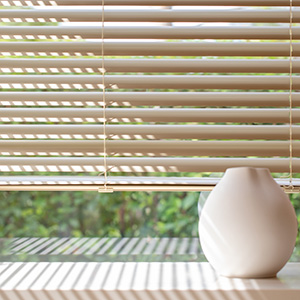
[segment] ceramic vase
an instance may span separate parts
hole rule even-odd
[[[293,207],[288,197],[272,177],[268,169],[242,167],[227,169],[223,177],[210,194],[201,212],[199,223],[199,236],[202,249],[207,259],[219,274],[228,277],[255,278],[274,277],[277,273],[286,263],[290,257],[294,248],[297,234],[297,218]]]

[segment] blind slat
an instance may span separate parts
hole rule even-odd
[[[124,39],[208,39],[266,39],[289,40],[289,29],[286,27],[235,27],[233,31],[231,26],[202,27],[161,27],[155,26],[141,27],[116,26],[114,27],[106,27],[104,30],[104,34],[105,38]],[[14,36],[33,39],[31,37],[40,38],[38,37],[55,39],[68,38],[94,38],[101,39],[101,26],[95,26],[22,26],[5,26],[1,28],[1,36],[14,38]],[[292,28],[292,39],[299,39],[300,35],[300,28]]]
[[[272,89],[289,89],[290,80],[289,76],[260,76],[256,75],[250,76],[243,75],[235,76],[231,75],[221,76],[205,75],[201,76],[193,75],[165,75],[161,76],[155,75],[107,75],[104,80],[106,88],[119,89],[177,89],[247,89],[255,89],[259,90]],[[86,88],[90,89],[101,88],[102,84],[102,76],[100,75],[13,75],[0,75],[0,85],[4,88],[31,88],[33,84],[36,88],[40,88],[39,84],[43,84],[47,87],[54,89],[61,88]],[[300,89],[300,76],[293,76],[293,85],[294,89]],[[6,87],[5,84],[10,85]]]
[[[113,139],[166,139],[196,139],[258,139],[273,140],[277,139],[288,140],[289,136],[289,125],[277,125],[276,127],[272,125],[126,125],[122,125],[106,125],[106,133]],[[102,125],[56,125],[0,125],[0,138],[18,139],[22,138],[35,139],[81,139],[85,138],[90,139],[99,139],[103,138],[104,131]],[[300,126],[293,124],[292,131],[294,139],[300,139]]]
[[[235,43],[225,42],[214,43],[192,42],[187,42],[183,43],[179,42],[106,42],[104,45],[104,51],[105,55],[119,55],[123,56],[128,55],[163,55],[186,56],[197,56],[201,55],[210,56],[289,56],[289,43],[283,42],[270,42],[266,43],[254,42],[239,42]],[[101,43],[97,42],[10,42],[1,42],[1,52],[7,55],[22,53],[50,54],[55,56],[56,54],[71,55],[87,55],[92,56],[101,54]],[[293,43],[293,56],[300,56],[300,43]]]
[[[151,9],[143,10],[127,10],[115,9],[113,10],[106,10],[104,14],[104,18],[106,22],[194,22],[198,23],[207,22],[233,22],[246,23],[257,22],[264,23],[289,23],[289,10],[275,10],[277,11],[267,10],[248,9],[242,10],[227,10],[225,14],[223,10],[174,10],[170,9],[166,10]],[[22,22],[24,21],[55,22],[69,21],[76,22],[102,22],[101,6],[97,9],[67,9],[59,9],[19,10],[0,10],[0,19]],[[293,22],[299,22],[300,18],[300,11],[295,10],[293,14]]]
[[[209,5],[214,6],[236,6],[234,5],[243,6],[289,6],[289,0],[185,0],[184,3],[185,6],[205,6]],[[80,6],[93,5],[102,5],[102,0],[85,0],[84,3],[80,0],[19,0],[16,2],[16,0],[0,0],[3,6],[8,4],[12,6],[16,5],[15,3],[20,3],[24,6],[30,6],[34,5],[37,6],[41,5],[42,6],[46,5],[53,6],[72,6],[76,5]],[[134,5],[143,6],[141,5],[148,6],[152,5],[155,6],[182,6],[182,0],[151,0],[151,3],[147,0],[105,0],[105,5],[115,5],[119,6],[122,5],[136,6]],[[293,6],[300,6],[300,0],[293,0]]]
[[[195,72],[206,72],[257,73],[289,73],[289,59],[202,59],[198,60],[190,59],[105,59],[105,66],[106,72]],[[42,73],[75,72],[79,74],[87,72],[100,72],[102,62],[97,59],[44,59],[31,59],[0,59],[0,67],[4,73],[9,71],[5,69],[10,69],[9,72],[26,73],[34,71]],[[292,67],[294,72],[300,73],[300,60],[293,60]]]
[[[106,117],[112,122],[120,122],[124,123],[133,122],[218,122],[250,122],[273,123],[289,123],[289,109],[178,109],[174,108],[166,109],[126,109],[122,108],[118,109],[108,108],[106,111]],[[103,118],[103,109],[99,109],[95,108],[91,109],[61,108],[42,108],[38,109],[28,108],[4,108],[0,110],[0,120],[3,122],[12,121],[12,120],[20,122],[32,121],[43,122],[51,121],[55,122],[59,120],[66,122],[100,122]],[[293,123],[300,123],[300,109],[293,109]]]
[[[108,155],[141,156],[232,156],[289,156],[289,141],[181,141],[164,140],[158,141],[114,141],[110,140],[106,142],[107,152]],[[2,140],[0,153],[4,155],[38,155],[93,156],[98,156],[103,155],[103,149],[104,143],[102,140],[94,141],[73,141],[75,140],[63,141],[59,140],[53,141],[40,141],[32,140],[28,141],[20,140],[10,141]],[[300,141],[293,141],[293,152],[295,156],[300,156]]]
[[[158,158],[154,157],[148,158],[143,157],[139,158],[113,158],[109,157],[107,161],[110,172],[185,172],[224,172],[227,168],[232,167],[244,166],[252,167],[269,168],[271,172],[289,172],[289,158],[182,158],[178,157],[174,158]],[[0,171],[3,172],[11,171],[18,172],[26,171],[49,172],[103,172],[104,168],[103,158],[59,157],[48,158],[36,157],[31,158],[29,157],[18,158],[14,157],[2,157],[0,160]],[[293,157],[294,172],[300,172],[300,159]]]
[[[81,176],[75,179],[74,176],[32,176],[12,176],[9,178],[1,176],[0,179],[0,190],[45,190],[49,189],[54,190],[88,190],[97,191],[99,187],[104,185],[104,178],[97,176]],[[108,177],[108,184],[113,186],[115,190],[131,189],[136,190],[138,187],[142,190],[158,190],[159,187],[165,187],[169,186],[173,191],[197,191],[202,189],[204,184],[207,186],[213,186],[220,180],[216,178],[206,178],[202,181],[196,178],[188,177],[151,177],[149,176],[145,177],[139,176],[138,178],[134,177],[126,177],[115,176],[111,177]]]
[[[288,107],[289,103],[289,93],[285,92],[188,92],[149,92],[146,93],[142,92],[106,92],[106,101],[111,106],[150,106],[154,105],[163,106],[245,106],[268,107],[279,107],[283,106]],[[91,105],[89,106],[103,105],[102,93],[96,92],[30,92],[15,92],[0,92],[0,104],[7,106],[36,106],[80,106]],[[300,106],[300,93],[292,93],[293,101],[293,106]]]
[[[11,176],[11,178],[4,177],[0,177],[0,190],[11,191],[17,190],[28,191],[79,191],[98,191],[99,187],[103,187],[104,183],[104,179],[99,177],[94,176],[76,178],[76,180],[67,176],[62,176],[58,177],[52,176],[47,177],[43,176],[28,176],[24,177],[18,176]],[[167,188],[170,191],[201,191],[205,190],[210,191],[219,182],[220,178],[207,178],[203,177],[195,181],[192,177],[186,178],[181,177],[177,178],[171,177],[170,179],[161,177],[147,177],[144,181],[139,179],[142,177],[135,178],[125,177],[122,178],[115,176],[112,178],[108,176],[108,185],[112,187],[114,191],[160,191]],[[274,178],[280,186],[286,186],[289,184],[288,180]],[[298,178],[293,178],[293,185],[297,187],[300,185]]]
[[[192,185],[196,186],[205,185],[209,186],[210,185],[214,186],[219,182],[221,178],[217,177],[205,177],[201,178],[197,177],[187,177],[183,176],[179,177],[169,176],[170,177],[140,176],[108,176],[107,179],[109,185],[125,185],[127,181],[128,184],[141,185],[148,185],[152,184],[157,185]],[[24,176],[12,176],[8,178],[4,176],[0,176],[0,185],[12,184],[39,185],[45,184],[46,185],[59,184],[76,185],[80,184],[89,185],[103,185],[105,180],[104,177],[98,176],[82,176],[75,178],[72,176],[65,175],[59,176],[54,176],[30,175],[26,177],[26,182],[24,182]],[[278,184],[283,186],[288,184],[289,179],[285,178],[275,178],[275,180]],[[293,178],[296,186],[300,186],[300,182],[299,178]]]
[[[194,185],[192,186],[210,185],[215,186],[220,180],[220,178],[212,177],[205,177],[201,178],[195,177],[165,177],[143,176],[136,177],[124,176],[108,176],[107,179],[109,185],[125,185],[124,181],[131,185],[172,185],[185,186]],[[75,186],[79,184],[88,185],[94,185],[98,186],[104,184],[104,177],[96,176],[80,176],[75,179],[74,176],[65,176],[26,176],[26,181],[24,180],[24,176],[11,176],[8,180],[8,178],[0,175],[0,186],[7,185],[51,185],[55,184],[60,185],[73,185]],[[288,184],[288,179],[279,178],[275,178],[277,183],[283,186]],[[299,187],[300,183],[299,178],[293,178],[295,185]]]

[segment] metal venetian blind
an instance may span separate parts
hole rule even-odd
[[[0,91],[0,171],[5,173],[0,179],[0,189],[31,190],[42,189],[73,190],[94,190],[106,183],[118,190],[149,189],[154,185],[169,186],[175,190],[196,190],[203,185],[214,185],[212,180],[181,177],[183,173],[222,172],[229,167],[243,166],[266,167],[273,172],[289,172],[289,90],[290,84],[289,43],[290,1],[200,0],[104,0],[104,31],[102,25],[102,0],[59,0],[25,1],[2,0],[0,18],[6,25],[1,27]],[[293,154],[296,158],[300,153],[300,109],[300,94],[293,92]],[[300,56],[300,28],[292,26],[293,56]],[[102,45],[104,54],[106,108],[104,113],[102,83]],[[300,22],[300,1],[293,0],[293,23]],[[293,75],[293,91],[300,89],[300,77]],[[300,61],[293,59],[292,69],[295,74],[300,72]],[[293,172],[300,172],[300,159],[293,158]],[[108,170],[110,175],[106,180],[99,175]],[[179,178],[165,177],[176,172]],[[100,41],[103,33],[106,42]],[[103,115],[107,122],[103,126]]]

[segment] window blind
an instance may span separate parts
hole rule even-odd
[[[104,0],[56,0],[0,1],[1,40],[0,111],[0,190],[96,190],[106,184],[117,190],[154,190],[160,187],[167,187],[173,190],[198,190],[215,185],[217,180],[199,177],[202,172],[223,172],[230,167],[244,166],[265,167],[276,173],[289,172],[290,128],[293,136],[293,172],[300,172],[300,111],[299,78],[300,62],[296,59],[300,54],[300,28],[296,27],[300,19],[300,0],[293,0],[292,21],[295,25],[289,30],[290,21],[289,0],[217,0]],[[290,125],[290,70],[293,70],[292,83],[292,128]],[[290,38],[292,38],[292,67],[290,63]],[[105,179],[102,172],[109,172]],[[186,172],[195,176],[188,178]]]

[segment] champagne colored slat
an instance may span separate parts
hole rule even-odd
[[[118,122],[122,123],[135,122],[220,122],[247,122],[251,123],[255,122],[262,123],[289,123],[289,109],[173,109],[113,109],[108,108],[105,115],[109,122]],[[88,122],[98,122],[103,120],[103,110],[94,108],[92,109],[79,109],[45,108],[41,109],[23,108],[2,108],[0,111],[0,122],[9,122],[13,121],[20,122],[73,122],[77,123]],[[293,123],[300,123],[300,109],[293,109]]]
[[[285,42],[250,42],[252,43],[244,42],[220,42],[218,43],[204,42],[119,42],[104,42],[104,55],[111,55],[119,56],[132,55],[154,55],[158,56],[162,55],[185,56],[248,56],[289,56],[289,43]],[[10,42],[1,42],[1,53],[7,56],[20,53],[41,55],[45,54],[70,56],[75,55],[79,56],[83,55],[88,56],[101,55],[101,42]],[[300,43],[293,43],[293,56],[300,56]]]
[[[106,133],[110,139],[122,139],[126,140],[131,139],[196,139],[244,139],[287,140],[289,137],[289,125],[198,125],[106,125]],[[103,138],[103,125],[54,125],[0,125],[0,137],[7,139],[68,139],[99,139]],[[293,125],[292,130],[294,139],[300,139],[300,126]]]
[[[145,190],[160,191],[167,188],[171,191],[203,191],[205,186],[206,190],[210,190],[219,182],[220,178],[194,177],[153,177],[149,176],[145,177],[122,177],[115,176],[111,177],[108,177],[108,184],[116,191],[130,191]],[[10,176],[10,178],[4,177],[0,177],[0,190],[68,190],[72,191],[79,190],[85,190],[98,191],[99,186],[103,186],[104,182],[104,177],[94,176],[85,177],[85,176],[30,176]],[[135,255],[145,248],[146,240],[144,238],[136,247],[131,254]],[[100,245],[97,243],[85,254],[91,254],[96,251],[105,241],[101,238]],[[285,186],[289,184],[288,179],[282,179],[276,178],[277,183],[282,186]],[[299,186],[300,184],[299,179],[293,177],[293,186]],[[185,243],[184,247],[180,247],[178,254],[183,254],[183,250],[187,248],[188,244]],[[180,242],[183,244],[184,240]]]
[[[0,186],[0,190],[5,191],[94,191],[99,192],[99,189],[103,188],[103,186],[95,185],[69,185],[65,184],[57,185],[23,185],[10,184],[10,185]],[[126,192],[139,191],[143,192],[147,191],[151,192],[158,191],[163,192],[161,191],[178,192],[190,192],[211,191],[214,186],[191,186],[193,185],[187,186],[188,185],[182,186],[166,186],[144,185],[116,185],[112,188],[114,192],[121,191],[128,191]]]
[[[13,0],[0,0],[0,4],[1,4],[5,6],[15,6],[13,5],[19,6],[20,4],[23,6],[33,6],[31,5],[38,6],[43,6],[47,5],[51,6],[62,5],[101,5],[101,0],[87,0],[83,3],[82,1],[78,0],[17,0],[19,1]]]
[[[196,75],[165,75],[161,76],[157,75],[106,75],[104,81],[107,89],[197,89],[239,89],[246,90],[250,89],[254,90],[279,89],[283,89],[288,90],[290,85],[290,80],[289,76],[276,76],[240,75],[236,76],[230,75],[224,75],[218,76],[210,75],[208,76],[204,75],[200,76]],[[4,88],[23,89],[41,88],[56,89],[70,89],[75,88],[100,89],[102,85],[102,75],[9,75],[0,75],[0,87]],[[300,89],[300,76],[293,76],[293,89]]]
[[[208,185],[214,185],[219,181],[215,178],[205,177],[169,177],[137,176],[108,176],[107,179],[108,184],[113,185],[129,184],[142,185],[199,185],[203,184]],[[13,181],[15,184],[24,184],[31,185],[46,184],[50,185],[53,184],[62,185],[60,184],[76,185],[80,184],[85,185],[104,185],[104,177],[98,176],[80,176],[80,177],[61,175],[63,176],[57,176],[53,175],[47,176],[40,176],[36,175],[34,176],[28,175],[26,176],[14,176],[8,177],[4,176],[0,176],[0,185],[12,184]]]
[[[269,168],[271,172],[289,172],[289,158],[177,158],[155,158],[157,157],[147,158],[143,157],[139,158],[125,158],[107,158],[107,164],[111,172],[161,172],[224,172],[227,168],[232,167],[247,166],[252,167]],[[104,162],[102,158],[69,158],[65,157],[45,158],[40,157],[28,158],[2,157],[0,160],[0,172],[34,172],[97,172],[104,172]],[[294,172],[300,172],[300,159],[293,158],[293,167]]]
[[[235,156],[289,156],[289,141],[181,141],[164,140],[160,141],[114,141],[108,140],[106,143],[107,154],[111,156],[113,155],[134,156],[163,156]],[[18,140],[13,141],[1,141],[1,148],[0,153],[3,155],[28,155],[32,156],[39,155],[43,155],[80,156],[98,156],[103,154],[104,143],[102,140],[98,141],[72,141],[74,140],[64,141],[59,140],[51,141],[36,141],[32,140],[28,141]],[[300,155],[300,141],[293,141],[293,153],[296,157]]]
[[[65,184],[57,185],[58,184],[52,185],[26,185],[22,184],[20,185],[14,183],[7,185],[0,185],[0,191],[94,191],[99,192],[99,189],[103,189],[103,185],[99,187],[99,185],[69,185]],[[214,186],[203,186],[205,185],[197,186],[171,186],[141,185],[115,185],[112,190],[110,186],[109,189],[115,192],[120,191],[125,191],[129,192],[138,191],[144,192],[146,191],[151,192],[158,191],[163,192],[161,191],[167,192],[165,191],[174,192],[193,192],[208,191],[212,191]]]
[[[106,27],[104,31],[104,36],[107,40],[108,38],[119,39],[250,39],[289,40],[289,27],[236,27],[229,26],[205,27],[157,27],[145,27],[141,26],[137,27],[119,26],[113,27]],[[42,38],[62,39],[63,38],[101,39],[101,34],[102,28],[99,26],[2,26],[0,34],[3,38],[11,37],[9,38],[19,37],[32,39],[33,37],[37,39]],[[296,40],[300,38],[300,28],[292,28],[292,38]]]
[[[289,0],[184,0],[184,6],[205,6],[209,5],[214,6],[236,6],[234,5],[243,6],[289,6]],[[58,5],[67,6],[72,6],[76,5],[80,6],[84,5],[102,5],[102,0],[84,0],[84,2],[81,0],[31,0],[18,0],[17,2],[21,3],[24,6],[38,5],[60,6]],[[147,0],[105,0],[105,5],[117,5],[132,6],[136,5],[143,6],[182,6],[183,4],[182,0],[151,0],[151,3]],[[11,6],[15,5],[15,0],[1,0],[0,3],[5,6],[8,2]],[[293,0],[293,6],[300,6],[300,0]]]
[[[242,6],[252,6],[250,5],[257,6],[289,6],[289,0],[184,0],[184,5],[192,5],[194,6],[199,5],[203,5],[208,6],[206,5],[229,6],[235,5]],[[155,5],[175,6],[177,5],[182,6],[182,0],[151,0],[150,4],[148,0],[127,0],[126,1],[120,0],[105,0],[105,5],[150,5],[148,4]],[[300,4],[299,0],[293,0],[293,6],[299,6]],[[55,0],[57,1],[61,1],[65,3],[68,0]],[[94,4],[96,1],[100,2],[100,0],[94,0]]]
[[[275,93],[277,92],[185,92],[148,92],[106,92],[106,101],[108,105],[113,106],[169,106],[243,106],[268,107],[289,107],[289,93],[285,92]],[[0,92],[0,104],[6,106],[59,106],[92,106],[103,105],[102,93],[96,92],[21,92],[15,92]],[[300,106],[300,93],[292,93],[293,105]]]
[[[261,10],[254,9],[234,10],[201,10],[193,9],[187,10],[157,9],[129,10],[116,9],[112,10],[106,10],[104,14],[104,20],[107,22],[194,22],[198,23],[209,22],[216,22],[263,23],[289,23],[289,11],[285,9],[277,10]],[[0,10],[0,20],[7,21],[7,20],[20,22],[32,19],[32,21],[47,22],[102,22],[101,6],[97,9],[69,9],[67,10],[63,9],[15,10]],[[300,18],[300,11],[296,9],[293,13],[293,22],[299,22]]]
[[[107,72],[186,72],[219,72],[223,73],[227,72],[234,73],[289,73],[289,59],[197,59],[105,59],[104,64]],[[102,68],[102,62],[98,59],[54,59],[23,59],[0,59],[0,69],[4,72],[8,72],[26,73],[30,72],[45,73],[56,73],[60,72],[69,73],[74,72],[79,74],[86,72],[90,73],[95,72],[100,72]],[[300,73],[300,61],[295,59],[292,63],[294,73]]]

